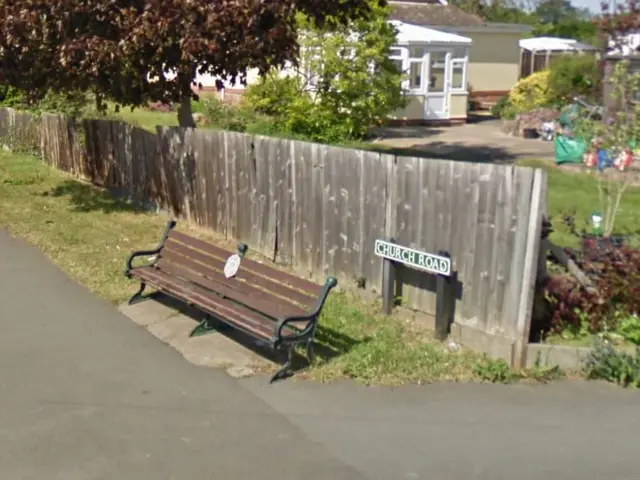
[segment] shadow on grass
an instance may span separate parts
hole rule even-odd
[[[89,212],[100,211],[104,213],[124,212],[135,213],[144,213],[150,211],[151,207],[141,202],[129,198],[122,192],[112,189],[113,190],[101,189],[92,185],[73,180],[66,180],[50,190],[43,192],[41,196],[49,196],[59,198],[64,197],[68,197],[74,211],[79,212]]]
[[[220,319],[205,313],[195,307],[187,305],[183,302],[160,292],[156,291],[144,297],[148,300],[156,301],[194,320],[194,327],[208,316],[210,320],[210,330],[198,336],[210,333],[218,333],[269,361],[279,365],[285,364],[286,355],[280,352],[275,352],[263,341],[258,340],[230,326]],[[358,345],[369,342],[371,339],[356,340],[331,328],[319,324],[313,344],[315,354],[320,363],[325,363],[336,357],[342,356]],[[308,367],[309,363],[306,357],[296,352],[293,362],[293,371],[297,372]]]

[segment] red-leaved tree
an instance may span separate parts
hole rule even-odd
[[[248,69],[257,68],[262,72],[296,61],[298,48],[295,16],[302,13],[318,24],[345,24],[351,19],[367,17],[371,11],[371,0],[15,0],[0,0],[0,83],[20,89],[33,98],[39,98],[49,90],[64,92],[82,90],[94,92],[99,100],[110,99],[123,106],[138,106],[150,101],[179,103],[178,117],[182,126],[194,126],[189,100],[195,97],[193,81],[197,73],[208,73],[222,79],[243,82]],[[383,5],[385,0],[372,0]]]
[[[611,8],[608,2],[601,2],[602,15],[595,19],[595,23],[603,40],[609,49],[614,50],[618,50],[627,43],[627,35],[633,33],[640,33],[640,2],[637,0],[627,0],[616,5],[615,9]],[[611,41],[611,46],[608,45],[608,41]]]

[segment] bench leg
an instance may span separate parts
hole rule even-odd
[[[139,289],[133,296],[129,299],[128,304],[131,305],[138,302],[142,299],[142,294],[146,287],[146,283],[145,282],[141,282]]]
[[[287,345],[287,360],[281,369],[276,372],[272,377],[270,381],[270,384],[278,380],[289,377],[292,373],[291,368],[293,361],[294,349],[294,345]]]
[[[193,328],[191,332],[189,333],[189,337],[194,337],[192,336],[200,335],[212,330],[215,330],[216,328],[210,325],[210,317],[206,316],[197,326]]]
[[[306,346],[307,360],[308,358],[309,365],[312,365],[314,361],[315,357],[315,355],[313,347],[313,339],[309,339]]]

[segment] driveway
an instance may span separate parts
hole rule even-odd
[[[640,475],[637,459],[640,394],[600,383],[560,382],[549,386],[437,385],[396,389],[359,387],[350,381],[327,385],[292,380],[269,386],[264,376],[235,380],[218,370],[194,366],[116,310],[69,279],[36,250],[0,231],[0,476],[8,480],[138,480],[142,479],[379,480],[426,479],[458,480],[481,479],[636,480]]]
[[[374,133],[378,139],[374,142],[396,149],[404,150],[403,154],[410,154],[410,150],[416,151],[423,156],[473,162],[512,163],[518,160],[531,159],[554,160],[554,147],[553,142],[548,142],[537,139],[533,140],[510,136],[502,132],[500,120],[482,118],[478,121],[460,126],[444,127],[403,127],[378,129]]]

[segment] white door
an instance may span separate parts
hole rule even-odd
[[[451,81],[450,62],[450,54],[445,50],[437,50],[435,51],[430,51],[427,56],[425,78],[426,82],[425,99],[425,119],[450,119],[449,94]]]

